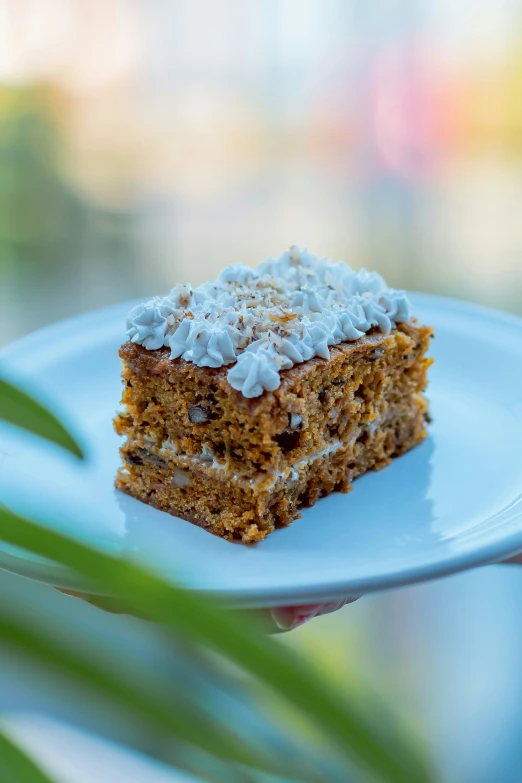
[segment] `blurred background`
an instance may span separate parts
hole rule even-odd
[[[165,291],[178,282],[200,283],[231,262],[253,264],[295,242],[323,255],[378,269],[393,285],[455,296],[522,313],[522,5],[515,0],[243,0],[0,0],[0,345],[54,320],[113,302]],[[286,636],[284,642],[309,651],[325,668],[346,677],[362,673],[421,725],[448,782],[509,783],[522,780],[522,569],[494,567],[434,584],[369,598]],[[0,697],[11,709],[54,709],[52,695],[40,682],[23,683],[12,660],[0,663]],[[3,594],[34,590],[33,600],[59,611],[72,600],[1,574]],[[70,622],[86,623],[94,610],[75,602]],[[83,721],[86,713],[71,702],[67,717]],[[112,619],[110,625],[128,633],[126,618]]]

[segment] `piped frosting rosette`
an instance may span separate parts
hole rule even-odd
[[[274,391],[280,384],[280,372],[316,356],[329,359],[329,346],[358,339],[374,327],[386,334],[398,323],[410,321],[410,306],[406,293],[389,287],[378,273],[365,270],[354,271],[347,264],[319,258],[308,251],[292,247],[278,259],[270,258],[254,269],[241,265],[227,267],[214,282],[207,282],[195,289],[187,285],[176,285],[167,296],[154,298],[135,307],[128,316],[127,336],[150,351],[169,346],[171,359],[181,358],[202,367],[231,366],[226,376],[230,384],[248,398],[260,396],[265,390]]]

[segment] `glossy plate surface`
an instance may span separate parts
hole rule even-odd
[[[253,547],[226,542],[195,526],[137,502],[113,490],[113,478],[119,462],[118,439],[110,424],[121,395],[118,348],[124,338],[124,322],[132,302],[84,315],[45,328],[4,349],[0,356],[0,372],[22,383],[52,405],[85,443],[90,459],[83,467],[58,450],[3,424],[0,428],[0,496],[4,503],[101,548],[124,551],[197,590],[221,593],[232,605],[255,606],[299,603],[373,591],[430,579],[492,561],[522,550],[522,319],[456,301],[422,295],[412,295],[418,319],[437,328],[432,350],[436,363],[430,373],[429,393],[433,418],[429,440],[382,471],[361,477],[349,495],[334,494],[303,512],[302,518]],[[0,567],[60,586],[79,587],[65,570],[0,544]]]

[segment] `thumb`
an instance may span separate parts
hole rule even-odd
[[[315,617],[331,613],[340,609],[344,606],[357,600],[361,596],[354,596],[335,602],[329,602],[288,607],[275,608],[271,610],[272,617],[280,630],[292,630],[304,624]]]
[[[522,565],[522,553],[521,553],[502,561],[497,564],[509,564]]]

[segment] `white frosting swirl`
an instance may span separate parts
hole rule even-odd
[[[330,359],[329,346],[345,341],[355,341],[375,326],[386,334],[398,323],[410,321],[410,306],[406,293],[389,287],[378,273],[362,269],[357,272],[344,263],[319,258],[308,251],[293,246],[278,259],[270,258],[254,269],[240,265],[226,267],[214,282],[207,282],[195,289],[188,285],[176,285],[166,297],[156,297],[134,308],[128,316],[127,331],[130,340],[152,351],[167,345],[171,351],[171,359],[181,358],[200,366],[216,367],[231,365],[227,377],[230,384],[248,398],[260,396],[265,390],[273,392],[280,384],[280,372],[315,356]]]

